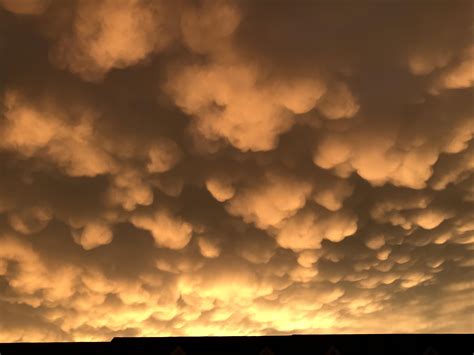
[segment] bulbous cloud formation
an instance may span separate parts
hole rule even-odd
[[[4,9],[15,14],[20,15],[39,15],[43,13],[47,9],[50,4],[50,0],[26,0],[22,1],[8,0],[2,0],[1,4]]]
[[[99,80],[105,73],[114,68],[123,68],[137,64],[153,53],[164,50],[172,39],[172,31],[171,26],[168,22],[168,11],[165,1],[114,0],[98,1],[77,1],[70,30],[60,37],[51,52],[51,56],[58,65],[69,69],[86,80]]]
[[[116,336],[247,335],[313,333],[473,332],[474,140],[472,2],[463,0],[445,2],[407,1],[390,2],[288,1],[15,0],[0,0],[0,279],[0,342],[108,340]]]

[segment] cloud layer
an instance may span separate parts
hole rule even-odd
[[[472,1],[359,2],[295,1],[185,1],[107,0],[98,1],[0,0],[0,305],[0,341],[82,341],[110,339],[115,336],[244,335],[314,333],[473,332],[474,148]]]

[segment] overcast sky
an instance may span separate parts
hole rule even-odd
[[[307,333],[407,333],[474,332],[474,115],[473,94],[474,78],[473,1],[451,1],[350,1],[90,0],[0,0],[0,342],[108,340],[115,336],[244,335]]]

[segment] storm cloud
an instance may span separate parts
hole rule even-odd
[[[79,341],[106,340],[116,336],[247,335],[314,333],[474,332],[474,275],[474,54],[472,1],[367,1],[83,0],[0,0],[0,341]]]

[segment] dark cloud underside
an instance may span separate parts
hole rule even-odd
[[[118,336],[221,335],[313,333],[473,332],[474,164],[474,57],[472,1],[278,1],[0,0],[0,341],[102,340]]]

